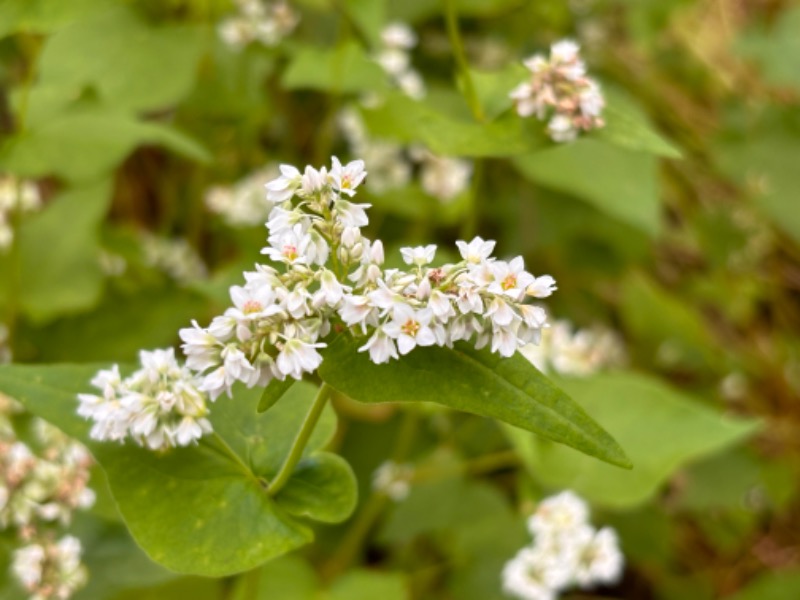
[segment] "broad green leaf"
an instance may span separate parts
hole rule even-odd
[[[357,497],[357,483],[352,470],[344,459],[331,453],[317,453],[300,462],[289,482],[277,497],[279,505],[288,513],[300,517],[307,517],[320,522],[337,523],[347,519],[356,507]]]
[[[333,49],[327,48],[301,47],[293,57],[283,76],[283,86],[289,89],[311,89],[338,94],[369,91],[379,91],[387,88],[386,76],[378,65],[368,58],[362,49],[354,41]]]
[[[372,364],[367,353],[356,351],[362,343],[342,335],[330,344],[324,353],[325,358],[319,370],[320,377],[335,389],[357,401],[368,403],[393,402],[431,402],[509,423],[549,438],[616,465],[628,468],[632,465],[621,447],[582,409],[519,354],[506,359],[486,351],[477,351],[463,344],[453,349],[434,347],[416,349],[401,360],[382,365]]]
[[[67,2],[60,0],[3,0],[0,4],[0,37],[17,32],[25,32],[48,33],[73,21],[107,6],[111,0],[71,0]]]
[[[652,155],[622,148],[596,139],[585,137],[574,142],[560,145],[538,152],[515,158],[513,163],[525,177],[542,186],[568,193],[591,204],[608,215],[634,226],[651,235],[656,235],[660,226],[660,207],[658,186],[657,159]]]
[[[387,2],[384,0],[346,0],[343,4],[344,9],[351,20],[356,24],[360,31],[371,47],[376,48],[381,47],[381,31],[386,23],[386,6]]]
[[[152,122],[139,121],[128,115],[96,108],[60,114],[9,140],[0,154],[0,164],[5,170],[24,176],[58,175],[72,181],[92,180],[112,170],[136,147],[142,145],[161,145],[193,160],[204,161],[208,159],[208,153],[194,141],[168,126]]]
[[[647,117],[639,105],[626,95],[611,87],[603,87],[607,102],[603,114],[605,126],[590,135],[622,148],[634,151],[645,152],[659,156],[676,159],[681,158],[681,152],[654,130]]]
[[[720,351],[701,316],[693,307],[659,286],[641,273],[631,273],[623,282],[621,299],[622,317],[628,331],[639,343],[650,351],[651,357],[668,366],[680,365],[694,369],[703,366],[710,368],[718,367],[720,363]]]
[[[435,153],[448,156],[486,157],[493,156],[511,156],[531,151],[546,144],[541,124],[529,119],[521,119],[511,112],[494,122],[483,123],[457,118],[423,101],[415,101],[399,93],[388,95],[384,103],[375,109],[363,111],[363,117],[369,131],[375,136],[394,139],[405,143],[422,142]]]
[[[405,584],[404,578],[399,574],[385,573],[361,569],[349,572],[334,582],[327,594],[322,595],[321,600],[406,600],[410,597]]]
[[[97,258],[99,227],[104,217],[111,198],[111,181],[102,181],[89,186],[70,190],[58,196],[41,212],[25,218],[19,232],[20,256],[18,302],[23,312],[32,319],[39,322],[92,307],[99,299],[103,284],[103,278]],[[5,294],[11,290],[5,284],[0,296],[3,301],[9,301]]]
[[[466,190],[457,196],[447,201],[443,201],[426,194],[418,184],[411,184],[400,188],[390,189],[380,194],[371,193],[365,194],[375,210],[405,218],[419,220],[446,225],[456,225],[462,221],[471,204],[472,189]]]
[[[746,33],[735,45],[741,55],[753,60],[760,66],[759,71],[768,82],[774,85],[800,87],[800,38],[797,34],[800,29],[800,6],[795,6],[779,12],[779,18],[770,26],[752,30]]]
[[[723,169],[736,181],[748,187],[756,203],[772,220],[777,226],[793,237],[796,241],[800,241],[800,213],[797,209],[797,191],[800,184],[800,171],[798,171],[796,158],[800,152],[800,140],[797,133],[776,128],[770,130],[752,133],[742,140],[718,145],[716,155]]]
[[[293,519],[281,506],[281,493],[274,501],[265,492],[266,482],[277,473],[316,391],[313,385],[297,383],[269,413],[258,418],[253,412],[259,391],[238,389],[234,399],[221,399],[212,406],[211,418],[216,432],[195,446],[156,453],[135,446],[93,442],[87,437],[88,425],[75,415],[76,393],[89,390],[88,383],[97,365],[11,366],[0,367],[0,391],[21,400],[31,411],[61,427],[67,433],[87,443],[108,476],[109,485],[123,517],[134,538],[153,560],[179,573],[221,576],[249,569],[311,541],[314,537],[308,526]],[[320,448],[331,436],[336,425],[333,410],[327,407],[305,450],[306,458],[297,465],[302,480],[296,485],[290,480],[286,490],[296,489],[286,500],[293,512],[330,519],[346,517],[347,507],[354,505],[355,483],[345,462],[337,463],[340,475],[328,496],[326,477],[318,475],[316,463],[330,463]],[[322,508],[317,498],[311,506],[302,508],[302,494],[296,491],[310,481],[332,505]],[[345,490],[348,481],[353,489]]]
[[[587,410],[596,415],[635,459],[635,468],[629,472],[615,469],[581,455],[568,448],[537,439],[520,430],[508,428],[507,433],[518,449],[532,475],[545,485],[555,488],[569,488],[596,504],[616,509],[627,509],[642,503],[655,494],[663,483],[682,465],[706,456],[745,439],[758,429],[757,421],[730,418],[720,415],[689,397],[652,378],[628,373],[598,375],[584,379],[564,380],[559,383]]]
[[[474,87],[487,117],[491,119],[497,117],[514,106],[509,94],[516,87],[530,77],[530,73],[521,62],[515,61],[501,70],[493,71],[472,71],[471,75]]]
[[[152,26],[145,23],[130,9],[121,5],[113,6],[67,26],[48,40],[41,55],[39,73],[43,84],[63,86],[66,98],[77,95],[86,86],[91,86],[99,95],[103,102],[118,109],[137,111],[160,109],[172,106],[184,97],[191,89],[203,47],[203,36],[208,33],[200,28],[188,26]]]
[[[318,600],[317,594],[319,585],[315,571],[307,562],[298,556],[292,555],[273,560],[258,569],[237,580],[230,600]]]
[[[283,381],[275,380],[271,381],[264,390],[257,406],[257,411],[260,413],[264,412],[271,408],[294,383],[294,379],[288,378]]]

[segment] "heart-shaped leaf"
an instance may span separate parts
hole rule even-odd
[[[323,413],[293,477],[274,500],[265,493],[268,480],[279,470],[317,390],[303,381],[292,386],[268,414],[257,416],[254,409],[260,390],[237,389],[233,399],[220,399],[211,409],[215,434],[205,437],[198,445],[157,454],[129,443],[124,445],[95,442],[88,437],[89,426],[75,414],[77,392],[89,390],[89,381],[98,365],[10,366],[0,367],[0,390],[22,401],[29,409],[87,444],[106,472],[112,494],[133,537],[154,560],[177,572],[214,576],[221,576],[249,569],[311,541],[314,535],[308,526],[296,520],[292,515],[301,515],[327,522],[343,520],[353,510],[356,500],[355,479],[347,463],[337,457],[320,451],[335,431],[335,413],[328,407]]]

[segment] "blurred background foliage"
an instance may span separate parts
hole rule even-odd
[[[481,236],[498,240],[499,255],[522,254],[533,273],[552,273],[560,288],[547,304],[554,318],[617,330],[628,352],[627,366],[582,378],[558,376],[557,381],[618,439],[636,465],[630,473],[477,417],[424,408],[363,407],[338,397],[339,428],[333,447],[353,464],[361,487],[359,508],[350,522],[320,529],[318,544],[237,579],[181,578],[150,562],[128,537],[98,473],[93,481],[101,501],[75,525],[86,548],[91,584],[77,596],[86,599],[253,598],[288,600],[430,599],[487,600],[502,597],[499,571],[527,539],[523,520],[539,497],[569,487],[591,501],[598,521],[617,528],[628,564],[621,584],[577,597],[762,600],[800,598],[800,210],[800,4],[786,0],[540,0],[460,0],[456,5],[470,77],[458,71],[441,4],[424,0],[294,0],[298,27],[273,48],[255,44],[234,50],[221,40],[216,25],[235,10],[229,0],[1,0],[0,5],[0,173],[34,181],[44,201],[39,212],[9,211],[14,240],[0,252],[0,293],[4,354],[19,362],[133,361],[139,349],[177,344],[176,331],[193,319],[204,322],[227,306],[227,290],[255,260],[266,235],[262,225],[232,225],[205,205],[209,188],[236,182],[271,163],[323,165],[332,153],[345,160],[360,158],[340,126],[343,109],[357,110],[369,137],[471,160],[471,184],[446,202],[433,197],[421,184],[419,164],[405,184],[378,194],[368,183],[362,195],[374,205],[369,233],[391,248]],[[607,97],[606,128],[559,146],[546,139],[541,123],[516,117],[507,94],[525,75],[520,60],[564,37],[576,39]],[[412,58],[428,89],[421,101],[400,94],[373,59],[385,25],[399,19],[412,25],[420,38]],[[372,473],[389,459],[414,466],[409,496],[398,503],[371,489]],[[2,572],[0,598],[19,597]],[[479,111],[461,93],[472,87]],[[379,94],[383,103],[360,101]]]

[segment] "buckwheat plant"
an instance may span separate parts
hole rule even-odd
[[[502,574],[503,588],[508,594],[523,600],[553,600],[562,592],[572,587],[588,588],[601,584],[613,584],[620,578],[624,565],[624,558],[618,547],[618,540],[614,530],[607,527],[597,530],[590,524],[588,507],[582,499],[570,491],[566,491],[542,501],[528,521],[529,532],[535,537],[533,543],[519,551],[517,555],[505,565]]]
[[[547,297],[555,288],[555,280],[547,275],[536,277],[525,270],[521,256],[508,262],[492,258],[495,242],[480,239],[456,242],[462,258],[461,262],[433,267],[436,245],[401,249],[408,270],[383,268],[384,250],[381,240],[370,241],[360,231],[368,222],[366,211],[370,206],[351,201],[366,175],[363,160],[343,165],[334,156],[331,169],[306,167],[303,173],[294,167],[282,164],[280,177],[267,184],[267,198],[275,204],[268,221],[268,244],[262,251],[273,264],[258,264],[255,271],[245,273],[245,285],[231,287],[232,306],[205,327],[195,326],[180,331],[188,368],[202,376],[200,388],[214,399],[240,381],[249,386],[266,386],[272,379],[299,378],[320,366],[325,338],[333,329],[344,330],[365,342],[360,348],[378,365],[401,357],[419,346],[450,346],[458,340],[473,340],[477,348],[487,346],[504,356],[512,356],[521,345],[538,340],[546,323],[545,310],[526,301]]]
[[[80,562],[81,545],[78,539],[69,535],[56,539],[60,531],[70,524],[74,511],[91,508],[96,496],[88,486],[92,459],[85,447],[42,420],[34,417],[30,422],[30,443],[23,442],[17,435],[14,425],[15,416],[21,416],[24,411],[19,405],[4,396],[0,396],[0,530],[12,532],[16,544],[11,565],[11,572],[21,587],[27,591],[32,599],[68,598],[86,582],[86,570]]]
[[[555,142],[569,142],[577,138],[579,132],[600,128],[604,125],[601,114],[606,104],[598,83],[586,75],[586,67],[579,55],[579,46],[571,40],[562,40],[552,45],[549,58],[537,54],[525,60],[524,64],[531,73],[529,80],[520,84],[509,95],[515,102],[517,113],[522,117],[536,116],[538,120],[548,120],[547,132]]]

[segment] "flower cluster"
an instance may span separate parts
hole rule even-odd
[[[417,42],[416,34],[406,23],[395,22],[386,26],[381,33],[382,47],[375,58],[377,62],[397,86],[410,98],[418,100],[425,96],[426,90],[424,82],[420,74],[411,67],[410,50],[416,46]]]
[[[4,176],[0,175],[0,252],[11,246],[14,234],[11,215],[15,212],[23,213],[32,212],[40,208],[41,204],[41,199],[38,187],[34,183],[16,178],[8,175]]]
[[[249,175],[232,186],[214,186],[207,191],[205,199],[207,208],[212,212],[221,216],[227,224],[234,227],[251,226],[264,223],[272,207],[266,200],[264,192],[264,187],[267,182],[273,179],[278,175],[277,168],[269,166]]]
[[[149,234],[145,234],[142,239],[142,247],[145,264],[164,272],[172,279],[179,283],[184,284],[204,278],[207,272],[206,265],[187,240],[181,238],[171,239],[163,238]]]
[[[530,79],[512,90],[510,97],[515,101],[517,113],[524,118],[534,115],[540,120],[549,120],[547,129],[550,136],[555,142],[567,142],[575,139],[580,131],[587,131],[602,127],[604,122],[601,116],[605,101],[597,82],[586,75],[586,67],[579,55],[579,47],[574,41],[564,40],[552,45],[549,59],[538,53],[523,62],[531,73]]]
[[[536,277],[525,270],[521,256],[508,262],[492,258],[495,242],[478,239],[457,242],[462,261],[433,268],[436,245],[400,250],[409,270],[383,269],[384,252],[381,240],[372,241],[361,235],[361,228],[367,224],[366,205],[351,201],[366,175],[363,160],[342,165],[334,156],[331,169],[306,167],[304,171],[282,164],[280,177],[267,184],[267,198],[275,204],[268,221],[268,245],[262,251],[276,266],[258,264],[255,271],[244,273],[246,284],[230,288],[233,305],[204,328],[196,324],[180,331],[188,368],[203,375],[200,389],[216,398],[239,380],[249,386],[266,386],[272,379],[301,378],[304,373],[315,371],[322,361],[322,341],[334,326],[366,341],[360,348],[377,364],[400,358],[418,346],[450,346],[458,341],[473,341],[477,348],[487,346],[504,356],[512,356],[519,347],[538,340],[547,318],[543,309],[525,301],[550,296],[556,283],[549,275]]]
[[[13,553],[12,572],[21,586],[35,599],[66,598],[85,583],[86,572],[80,561],[81,548],[78,539],[68,536],[55,543],[56,530],[69,524],[75,511],[88,509],[94,504],[95,494],[88,486],[92,459],[86,448],[47,423],[37,418],[29,419],[20,405],[4,396],[0,396],[0,531],[7,530],[13,532],[19,546]],[[23,442],[17,435],[14,424],[17,417],[27,423],[25,429],[29,435],[29,443]]]
[[[472,172],[472,163],[464,159],[435,155],[423,146],[416,145],[407,149],[397,143],[371,138],[357,110],[353,109],[345,109],[340,113],[339,124],[353,154],[364,157],[365,162],[370,165],[370,190],[377,194],[404,186],[410,181],[414,168],[418,167],[421,187],[426,193],[443,202],[450,201],[462,193],[468,187]]]
[[[626,353],[618,334],[608,329],[599,327],[575,330],[570,322],[559,319],[543,332],[541,342],[537,345],[527,345],[519,350],[539,370],[545,373],[555,372],[562,375],[581,377],[588,376],[606,368],[623,364],[626,360]]]
[[[18,548],[13,554],[11,570],[19,583],[30,595],[31,600],[44,600],[52,598],[62,600],[69,598],[79,589],[84,586],[88,578],[86,569],[80,561],[82,550],[80,539],[67,535],[56,541],[47,539]]]
[[[274,2],[265,2],[261,0],[235,0],[238,9],[238,13],[221,22],[218,28],[219,37],[231,47],[238,50],[256,41],[265,46],[275,46],[295,29],[299,21],[299,17],[289,4],[281,0]]]
[[[373,474],[372,482],[372,486],[375,491],[382,493],[395,502],[401,502],[407,498],[411,488],[411,480],[414,474],[414,467],[410,464],[399,464],[393,461],[386,461],[379,466]]]
[[[94,422],[90,434],[93,439],[119,441],[130,437],[140,444],[155,450],[178,446],[186,446],[213,430],[206,416],[208,412],[206,394],[200,389],[199,380],[185,367],[178,364],[173,348],[163,350],[145,351],[140,352],[141,368],[125,379],[121,377],[118,366],[99,371],[92,380],[92,385],[100,391],[100,395],[88,394],[79,394],[78,414]]]
[[[566,491],[543,500],[528,521],[528,529],[534,537],[533,544],[520,550],[516,556],[505,565],[502,575],[504,589],[506,593],[523,600],[552,600],[561,592],[572,586],[586,588],[599,584],[611,584],[616,582],[622,574],[625,560],[619,549],[615,531],[607,527],[597,530],[589,523],[589,512],[586,503],[572,492]]]

